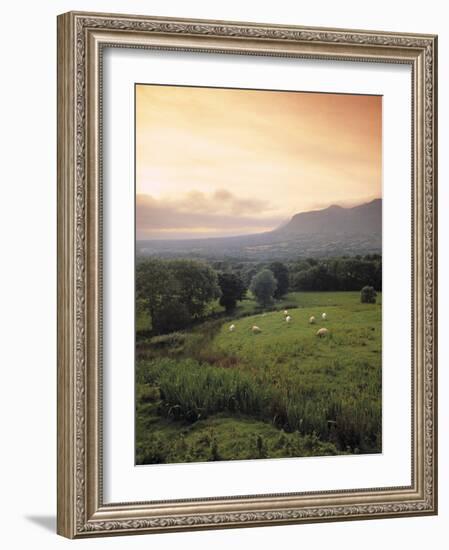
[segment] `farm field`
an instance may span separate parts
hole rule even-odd
[[[251,298],[242,301],[231,316],[214,304],[207,319],[188,330],[150,337],[145,334],[151,320],[142,316],[137,318],[136,372],[136,463],[142,464],[241,459],[316,456],[351,453],[374,453],[382,451],[381,430],[381,292],[377,296],[377,304],[360,303],[360,292],[293,292],[264,310]],[[330,332],[323,338],[317,337],[316,332],[323,326]],[[288,309],[292,322],[285,322],[284,309]],[[256,324],[262,332],[254,334],[250,328]],[[308,324],[311,316],[316,318],[316,324]],[[323,312],[327,314],[327,320],[320,319]],[[229,330],[230,323],[235,325],[234,332]]]

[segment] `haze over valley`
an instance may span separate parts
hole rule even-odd
[[[295,256],[312,257],[325,257],[364,254],[381,253],[382,241],[382,199],[375,200],[350,208],[332,205],[327,208],[296,214],[286,223],[273,230],[260,233],[228,237],[169,240],[158,239],[152,240],[137,240],[136,251],[138,256],[179,257],[219,258],[228,257],[252,260],[275,259],[287,259]]]

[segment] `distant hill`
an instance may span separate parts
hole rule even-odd
[[[382,227],[382,199],[376,199],[372,201],[352,208],[345,208],[335,205],[330,206],[325,209],[305,212],[294,215],[290,221],[286,224],[272,233],[289,235],[322,234],[380,234]]]
[[[272,231],[257,234],[218,238],[178,240],[156,240],[136,241],[136,252],[138,256],[179,257],[192,257],[218,259],[226,257],[250,260],[290,259],[298,256],[321,257],[375,253],[381,253],[382,243],[382,199],[376,199],[370,202],[350,208],[333,205],[325,209],[299,213],[293,216],[287,223]]]

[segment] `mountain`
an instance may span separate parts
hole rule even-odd
[[[382,199],[376,199],[372,201],[352,208],[345,208],[335,205],[330,206],[325,209],[306,212],[294,215],[288,223],[273,232],[280,234],[302,235],[309,234],[380,234],[382,227]]]
[[[228,258],[259,261],[276,259],[287,260],[301,256],[310,257],[324,257],[376,253],[381,253],[382,245],[382,199],[376,199],[370,202],[350,208],[333,205],[325,209],[299,213],[293,216],[289,221],[278,228],[269,232],[231,237],[179,240],[158,240],[136,241],[136,256],[155,256],[168,258],[179,257],[191,257],[215,259]]]

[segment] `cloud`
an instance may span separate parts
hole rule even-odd
[[[270,213],[270,206],[267,202],[256,199],[240,198],[225,189],[219,189],[212,193],[208,194],[194,190],[179,198],[158,198],[145,194],[136,194],[136,217],[137,239],[178,238],[221,236],[244,234],[271,230],[276,227],[284,220],[280,217]]]
[[[216,234],[222,231],[237,233],[247,232],[242,226],[269,226],[272,219],[285,220],[296,213],[334,204],[354,204],[382,195],[382,98],[378,96],[285,92],[168,86],[138,85],[136,92],[136,187],[138,193],[156,200],[145,208],[154,219],[161,218],[159,232],[169,237],[177,231],[182,232],[184,223],[190,227],[189,231]],[[141,223],[153,235],[150,217],[137,220],[138,232]],[[197,214],[198,224],[191,218]]]

